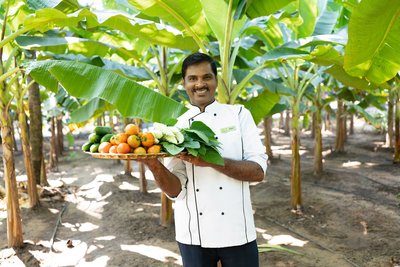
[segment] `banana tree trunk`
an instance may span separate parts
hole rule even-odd
[[[56,127],[55,117],[51,117],[50,122],[51,128],[50,147],[49,167],[52,169],[56,169],[58,164],[58,155],[57,146],[56,129],[55,131]]]
[[[311,129],[311,138],[315,139],[315,136],[316,132],[315,134],[316,126],[315,127],[316,119],[316,115],[315,113],[317,112],[312,112],[312,121],[311,126],[312,124]]]
[[[41,181],[42,173],[41,175],[42,163],[44,159],[43,154],[43,149],[42,116],[40,96],[40,91],[39,87],[37,83],[33,83],[28,90],[28,98],[30,119],[30,128],[29,134],[31,150],[31,158],[33,170],[33,175],[35,180],[37,184],[41,184],[43,185],[47,184],[47,180]],[[29,84],[32,80],[32,78],[28,74],[27,80]]]
[[[301,178],[300,157],[299,150],[300,146],[299,129],[299,109],[297,99],[294,99],[292,105],[292,134],[291,138],[292,148],[292,157],[291,180],[291,203],[292,211],[297,213],[301,212],[302,205],[301,192]]]
[[[63,128],[62,115],[61,115],[56,118],[57,135],[57,145],[58,149],[57,150],[59,154],[58,154],[59,156],[63,154],[64,148],[64,142]]]
[[[331,124],[330,115],[329,111],[326,112],[325,121],[325,130],[327,131],[331,131],[332,129]]]
[[[285,122],[284,127],[284,135],[289,136],[290,134],[290,111],[288,110],[286,110]]]
[[[162,192],[161,195],[161,203],[160,220],[160,224],[165,227],[168,227],[172,225],[173,217],[172,201]]]
[[[264,131],[264,143],[266,150],[266,154],[267,154],[269,159],[272,159],[273,157],[273,153],[271,147],[271,140],[272,122],[272,118],[271,116],[263,119]]]
[[[336,136],[335,151],[340,153],[344,152],[345,134],[345,130],[344,126],[345,122],[344,115],[344,107],[343,102],[340,98],[338,101],[336,117]]]
[[[393,143],[394,130],[393,132],[394,122],[394,107],[393,102],[391,99],[388,101],[388,105],[387,116],[388,117],[387,126],[386,143],[385,145],[390,148],[393,148],[394,144]]]
[[[314,115],[315,119],[314,120],[313,126],[314,136],[314,165],[313,172],[316,176],[321,174],[323,170],[323,166],[322,147],[322,121],[321,110],[317,105],[317,109]]]
[[[281,112],[280,111],[279,123],[279,127],[278,125],[279,129],[283,129],[284,127],[284,115],[283,114],[285,113]]]
[[[354,114],[350,114],[349,116],[350,116],[349,134],[352,135],[354,134]]]
[[[8,108],[2,105],[0,112],[1,126],[1,130],[3,154],[4,174],[5,183],[7,200],[7,231],[8,247],[22,247],[23,243],[23,239],[22,224],[21,220],[19,204],[18,199],[18,192],[16,180],[15,167],[13,151],[13,144],[11,131],[11,127]]]
[[[395,150],[393,163],[400,164],[400,99],[398,98],[396,102],[395,121]]]
[[[33,171],[31,159],[31,150],[29,142],[27,124],[26,120],[26,116],[22,106],[18,106],[18,113],[19,121],[21,132],[21,138],[23,154],[24,159],[24,163],[27,175],[28,185],[29,205],[31,208],[40,205],[37,189],[37,185],[35,177],[33,175]]]
[[[43,156],[41,163],[40,181],[40,184],[44,186],[48,186],[49,184],[47,178],[46,165],[44,157]]]
[[[16,133],[15,129],[13,121],[14,123],[14,116],[10,116],[10,122],[11,120],[10,124],[12,128],[12,138],[14,147],[14,151],[19,151],[18,146],[16,140],[15,131]],[[17,131],[20,137],[21,137],[21,135],[17,127]]]

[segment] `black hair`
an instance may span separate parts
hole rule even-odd
[[[185,77],[187,68],[192,65],[198,64],[204,62],[209,62],[212,70],[216,78],[217,76],[217,65],[215,61],[208,55],[203,53],[197,52],[186,57],[182,64],[182,78],[184,79]]]

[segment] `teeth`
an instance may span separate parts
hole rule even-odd
[[[193,91],[198,92],[203,92],[207,91],[207,88],[202,88],[200,89],[196,89]]]

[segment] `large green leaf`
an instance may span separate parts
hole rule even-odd
[[[107,110],[112,110],[116,108],[114,107],[105,101],[101,99],[97,98],[94,98],[90,100],[85,104],[72,112],[71,113],[71,122],[78,123],[87,121],[92,118],[103,113]]]
[[[344,68],[350,75],[358,77],[365,77],[376,84],[380,84],[394,77],[400,69],[400,1],[396,0],[363,0],[353,11],[349,24],[349,40],[345,51]]]
[[[251,99],[245,102],[245,107],[250,110],[251,113],[256,124],[258,124],[263,118],[269,114],[273,107],[279,102],[280,96],[277,94],[273,93],[268,90],[264,90],[261,94],[256,97],[251,98]]]
[[[329,44],[334,45],[346,45],[347,41],[347,37],[345,36],[340,35],[336,34],[324,34],[322,35],[310,36],[290,41],[281,46],[284,46],[282,47],[295,48],[302,48],[314,46],[319,45],[325,45]]]
[[[310,36],[314,31],[315,26],[318,14],[318,1],[314,0],[299,0],[299,7],[298,5],[300,15],[303,19],[303,23],[297,28],[298,38]]]
[[[333,66],[326,70],[324,71],[327,73],[331,75],[337,79],[339,81],[345,85],[348,86],[359,89],[370,90],[374,88],[373,86],[368,83],[365,79],[361,79],[353,76],[351,76],[345,71],[341,65],[333,65]]]
[[[79,21],[85,21],[86,27],[90,29],[94,29],[97,27],[105,27],[120,31],[129,36],[141,39],[153,43],[175,48],[193,50],[197,49],[198,47],[192,37],[184,37],[181,32],[161,24],[151,21],[147,21],[128,16],[128,15],[116,12],[104,12],[96,11],[92,12],[86,9],[83,9],[70,15],[66,15],[56,9],[48,8],[37,10],[33,16],[27,18],[24,22],[25,27],[30,29],[33,28],[38,31],[44,32],[58,26],[61,27],[69,26],[73,27],[77,25]]]
[[[323,66],[338,65],[343,65],[343,56],[340,54],[341,53],[331,46],[327,45],[323,45],[325,46],[319,46],[314,49],[310,54],[314,57],[311,59],[312,62]]]
[[[114,72],[83,63],[66,61],[56,61],[46,65],[49,71],[45,71],[43,63],[39,63],[36,67],[41,68],[42,72],[35,71],[36,65],[32,64],[30,67],[33,73],[32,77],[39,83],[44,84],[49,83],[49,72],[56,80],[60,82],[70,95],[80,98],[87,99],[100,98],[114,105],[119,112],[125,117],[136,117],[148,121],[166,122],[171,118],[175,118],[182,114],[186,109],[183,105],[171,99],[141,85],[133,81],[119,75]]]
[[[103,26],[120,31],[129,36],[142,39],[152,43],[185,50],[194,50],[198,49],[198,46],[192,37],[185,34],[165,25],[148,20],[143,20],[133,17],[128,17],[124,14],[107,12],[93,12],[96,16],[99,22],[99,26]]]
[[[310,58],[310,53],[306,51],[298,49],[283,47],[278,47],[266,53],[262,58],[265,62],[272,62],[283,61],[293,59],[306,59]]]
[[[336,2],[332,0],[329,0],[325,8],[323,9],[322,13],[317,19],[313,34],[314,35],[331,34],[333,31],[335,27],[338,22],[338,19],[342,10],[342,5],[341,5]]]
[[[246,14],[251,19],[263,16],[270,15],[276,12],[285,6],[292,2],[293,2],[297,0],[267,0],[269,1],[261,0],[249,0],[247,5]]]
[[[53,8],[57,9],[66,13],[74,12],[80,8],[80,6],[77,0],[39,0],[41,1],[35,0],[27,0],[28,7],[35,10],[46,8]]]
[[[80,54],[90,57],[96,55],[103,57],[109,54],[115,48],[111,46],[97,41],[82,38],[70,37],[29,36],[21,36],[16,38],[16,42],[20,47],[31,50],[44,50],[60,54],[64,51],[68,51],[69,53]]]
[[[144,1],[140,0],[128,0],[129,3],[138,10],[149,16],[157,17],[173,26],[183,32],[185,36],[190,36],[194,38],[199,46],[202,42],[202,37],[206,36],[209,32],[209,28],[202,12],[202,7],[199,0],[148,0]]]
[[[219,41],[221,46],[225,45],[224,41],[231,41],[226,39],[226,35],[231,37],[232,40],[239,35],[239,33],[246,21],[246,18],[244,17],[241,19],[234,21],[232,29],[228,28],[227,23],[229,16],[233,16],[233,10],[229,10],[228,3],[222,0],[214,1],[216,0],[200,0],[202,4],[205,16],[215,36]]]
[[[150,80],[152,78],[147,71],[143,68],[128,65],[116,62],[103,58],[96,56],[89,58],[81,55],[69,54],[54,54],[46,51],[46,53],[39,55],[37,59],[43,61],[49,59],[63,60],[78,61],[82,63],[85,63],[101,67],[104,69],[111,70],[136,81]]]
[[[58,81],[51,75],[50,75],[48,71],[52,65],[59,61],[56,61],[49,60],[47,61],[43,61],[31,62],[28,66],[27,71],[33,79],[45,87],[49,90],[55,93],[57,93],[58,89]]]

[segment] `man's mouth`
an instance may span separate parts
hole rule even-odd
[[[197,88],[199,89],[194,89],[193,92],[198,93],[203,93],[208,91],[208,88]]]

